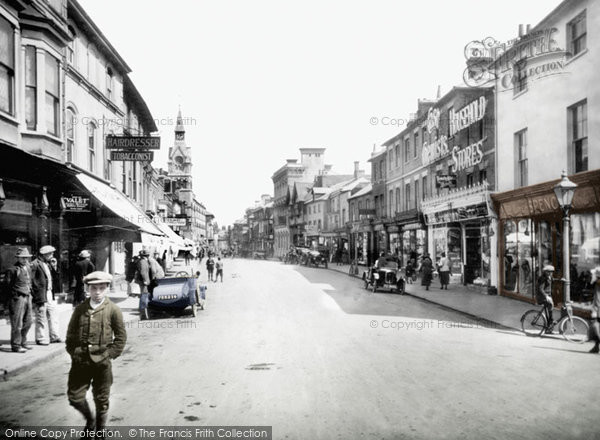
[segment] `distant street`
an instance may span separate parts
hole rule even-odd
[[[129,324],[127,351],[113,363],[114,381],[108,425],[272,425],[274,439],[394,439],[479,438],[515,439],[554,438],[598,438],[598,403],[600,392],[600,357],[584,353],[584,347],[549,338],[528,338],[516,332],[485,326],[465,316],[409,296],[366,292],[360,280],[329,270],[300,267],[267,261],[225,259],[225,283],[209,284],[207,308],[197,316],[165,317]],[[81,425],[80,416],[69,406],[65,395],[69,360],[66,353],[0,384],[0,422],[22,425]]]

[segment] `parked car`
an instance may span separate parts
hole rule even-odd
[[[322,266],[327,269],[328,265],[328,256],[327,252],[323,251],[318,251],[312,250],[308,252],[308,261],[307,265],[317,267]]]
[[[367,270],[363,272],[362,278],[366,289],[371,289],[374,293],[378,289],[392,291],[401,294],[405,294],[405,289],[406,281],[400,269],[397,259],[390,257],[380,257],[376,266],[372,266]]]
[[[266,252],[267,251],[257,250],[259,251],[254,251],[253,256],[254,259],[261,259],[265,260],[267,259]]]
[[[189,306],[192,316],[196,317],[198,308],[204,309],[204,292],[207,286],[200,286],[199,279],[200,272],[196,272],[196,276],[191,276],[185,271],[180,271],[173,277],[157,279],[147,308],[142,311],[142,318],[149,319],[153,317],[155,313],[160,311],[175,314],[183,314]]]

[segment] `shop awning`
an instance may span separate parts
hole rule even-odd
[[[139,231],[154,235],[165,235],[140,208],[124,195],[114,188],[96,179],[85,174],[78,174],[76,177],[94,197],[117,216],[124,220],[138,229]]]
[[[185,243],[183,238],[174,232],[168,225],[163,222],[157,222],[156,225],[167,237],[167,238],[171,244],[179,249],[182,249],[186,247]]]

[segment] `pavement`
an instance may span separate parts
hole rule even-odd
[[[475,290],[470,290],[465,286],[451,283],[446,291],[440,289],[439,281],[435,280],[427,291],[420,283],[420,279],[412,284],[407,284],[406,289],[407,294],[427,301],[480,319],[485,320],[510,329],[521,330],[520,318],[527,311],[539,306],[530,303],[502,296],[485,294]],[[350,266],[332,263],[327,268],[349,275]],[[366,268],[359,265],[359,274],[354,276],[360,278]],[[559,312],[554,316],[561,316]]]
[[[33,349],[23,353],[12,353],[10,342],[10,322],[7,316],[6,318],[0,318],[0,374],[5,380],[10,376],[23,372],[41,362],[57,356],[65,351],[65,342],[42,346],[35,344],[35,318],[28,335],[28,342]],[[139,320],[139,313],[138,308],[139,296],[128,296],[126,283],[116,284],[107,296],[122,309],[125,324],[126,323]],[[67,326],[73,310],[72,303],[62,303],[58,303],[60,334],[61,338],[65,341]],[[186,266],[183,260],[176,259],[171,267],[167,272],[167,276],[173,275],[179,271],[186,271],[190,273],[200,263],[196,262]],[[132,289],[134,293],[138,286],[134,284]]]

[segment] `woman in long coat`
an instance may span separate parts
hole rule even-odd
[[[422,286],[426,286],[426,290],[428,290],[432,280],[433,268],[433,264],[431,259],[428,253],[425,253],[422,260],[421,270],[423,274],[421,284]]]

